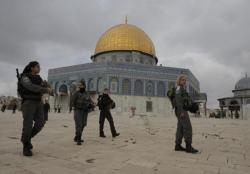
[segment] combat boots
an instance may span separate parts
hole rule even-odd
[[[82,144],[81,140],[77,140],[77,145],[82,145]]]
[[[175,147],[175,151],[186,151],[186,149],[179,144],[176,144]]]
[[[100,132],[100,137],[105,138],[106,138],[106,134],[105,136],[104,132]]]
[[[31,149],[30,144],[32,143],[28,144],[30,143],[25,143],[23,146],[23,155],[26,156],[32,156],[33,155]]]
[[[77,144],[78,145],[82,145],[83,141],[84,142],[83,138],[82,140],[80,136],[76,136],[75,135],[74,140]]]
[[[112,134],[112,137],[114,138],[120,135],[120,133],[116,133]]]
[[[74,142],[78,142],[78,139],[76,135],[74,138]],[[84,140],[80,138],[80,142],[84,142]]]
[[[33,147],[33,144],[32,146],[31,142],[28,142],[27,144],[27,148],[31,149],[32,151]]]
[[[189,144],[186,144],[186,152],[189,153],[198,153],[199,151],[197,149],[193,148],[191,144],[187,143]]]

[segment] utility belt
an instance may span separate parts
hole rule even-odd
[[[22,98],[22,103],[26,100],[37,101],[41,101],[42,97],[41,96],[29,95],[24,95]]]
[[[78,110],[83,110],[87,112],[89,112],[93,110],[94,109],[94,105],[91,103],[86,103],[83,105],[76,105],[74,108]]]

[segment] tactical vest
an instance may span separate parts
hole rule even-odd
[[[74,107],[78,109],[88,110],[89,106],[90,107],[89,105],[91,104],[91,100],[89,94],[86,92],[81,93],[81,92],[78,91],[76,94],[76,98],[75,105]]]
[[[115,107],[115,102],[108,96],[110,95],[105,94],[101,95],[98,99],[98,102],[99,110],[107,110],[114,109]]]
[[[42,94],[41,92],[36,92],[30,91],[30,90],[25,88],[21,83],[22,82],[18,81],[18,92],[22,99],[28,99],[37,100],[41,100]],[[39,75],[23,74],[21,78],[25,77],[24,76],[29,78],[32,84],[39,85],[37,86],[42,86],[43,81],[41,77]]]
[[[170,89],[169,89],[167,93],[167,95],[171,103],[173,109],[174,108],[176,107],[175,98],[176,88],[174,87]]]

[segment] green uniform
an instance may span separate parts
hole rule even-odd
[[[83,130],[87,124],[87,122],[88,114],[91,108],[93,103],[88,92],[84,91],[84,92],[77,91],[72,97],[71,102],[71,107],[75,108],[74,109],[74,113],[75,129],[75,139],[76,141],[81,139]]]
[[[188,144],[192,144],[192,127],[189,116],[187,110],[185,106],[188,105],[189,99],[189,97],[186,91],[183,87],[177,87],[175,95],[175,113],[177,117],[178,121],[177,125],[176,138],[176,144],[181,144],[182,142],[183,136],[184,138],[186,143]],[[183,114],[182,116],[180,115]]]
[[[42,94],[46,93],[48,91],[47,88],[42,87],[42,80],[40,76],[38,75],[34,75],[26,74],[28,75],[23,75],[20,82],[23,89],[22,100],[22,104],[21,108],[23,116],[23,123],[22,136],[21,140],[24,145],[26,145],[30,143],[32,137],[33,137],[39,132],[40,132],[44,125],[44,123],[43,104],[41,100]],[[33,124],[34,121],[34,126]]]

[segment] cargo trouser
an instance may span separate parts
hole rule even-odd
[[[104,135],[104,125],[105,119],[106,117],[110,125],[110,129],[113,136],[114,135],[116,134],[116,130],[115,128],[113,119],[110,111],[108,110],[101,110],[100,113],[99,121],[99,125],[100,135]]]
[[[48,112],[44,112],[44,120],[45,122],[48,121]]]
[[[75,110],[74,111],[75,128],[75,135],[77,138],[81,138],[82,137],[82,133],[85,126],[87,126],[88,111],[84,111],[83,109],[77,109]]]
[[[26,99],[22,105],[23,122],[23,124],[22,135],[21,140],[23,144],[29,143],[34,136],[41,131],[44,125],[44,118],[43,109],[43,105],[41,101],[27,100]],[[33,126],[33,122],[34,120],[34,124]]]
[[[192,127],[190,119],[188,113],[185,111],[183,116],[181,118],[180,114],[176,115],[178,120],[177,124],[176,139],[176,144],[179,144],[179,146],[182,142],[183,137],[184,137],[186,144],[192,144]]]

